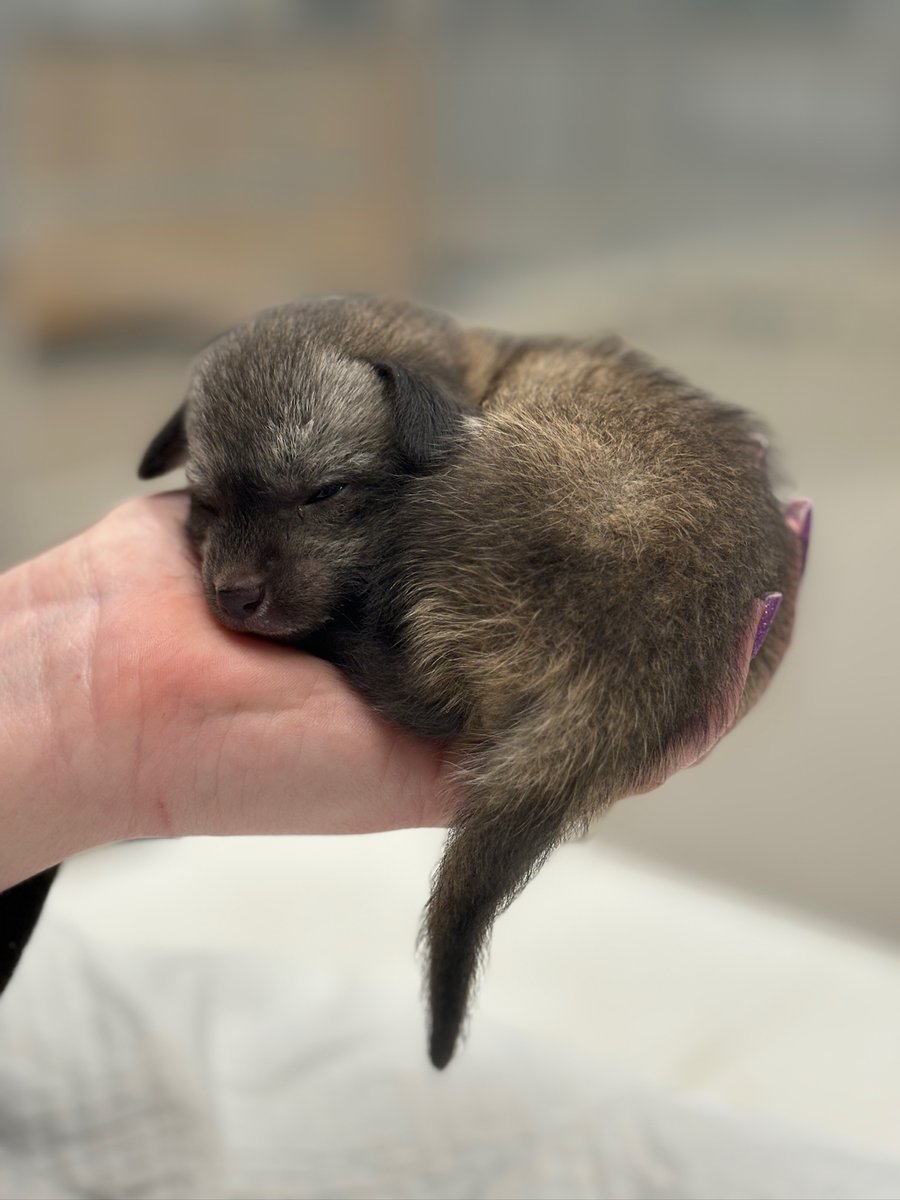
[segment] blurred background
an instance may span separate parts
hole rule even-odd
[[[896,772],[900,478],[900,405],[896,384],[900,265],[900,6],[890,0],[252,0],[34,0],[0,6],[2,160],[0,182],[3,329],[0,362],[0,565],[9,565],[79,528],[137,489],[133,469],[146,442],[179,401],[191,356],[212,336],[256,309],[308,293],[371,289],[408,295],[473,321],[526,331],[615,329],[710,390],[761,412],[772,424],[792,492],[816,498],[816,527],[794,646],[766,701],[703,767],[618,807],[597,829],[598,855],[609,846],[844,930],[847,940],[896,956],[900,930],[900,794]]]

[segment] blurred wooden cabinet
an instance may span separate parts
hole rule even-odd
[[[311,291],[409,289],[421,251],[421,73],[405,42],[387,37],[363,43],[289,41],[287,45],[31,45],[19,58],[15,80],[12,210],[16,229],[10,291],[13,313],[23,331],[42,339],[69,338],[157,321],[185,321],[215,330],[256,308]]]

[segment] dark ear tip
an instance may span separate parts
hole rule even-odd
[[[138,468],[138,478],[142,480],[150,480],[166,473],[185,461],[186,451],[184,424],[185,405],[183,403],[153,439],[146,450]]]
[[[139,479],[146,481],[157,478],[162,475],[167,473],[173,466],[170,453],[163,452],[154,442],[145,453],[138,467],[137,474]]]

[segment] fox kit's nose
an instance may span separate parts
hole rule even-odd
[[[264,581],[256,579],[248,579],[235,582],[227,586],[217,588],[216,595],[217,602],[225,615],[236,622],[243,622],[253,615],[261,606],[265,597],[266,589]]]

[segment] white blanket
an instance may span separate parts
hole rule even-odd
[[[591,1057],[487,1026],[443,1076],[433,1072],[425,1060],[418,998],[312,972],[285,953],[231,947],[211,952],[117,948],[90,940],[50,912],[0,1007],[0,1197],[4,1200],[55,1200],[59,1198],[269,1200],[308,1198],[650,1198],[900,1198],[900,1164],[842,1150],[777,1126],[658,1091],[612,1074]]]

